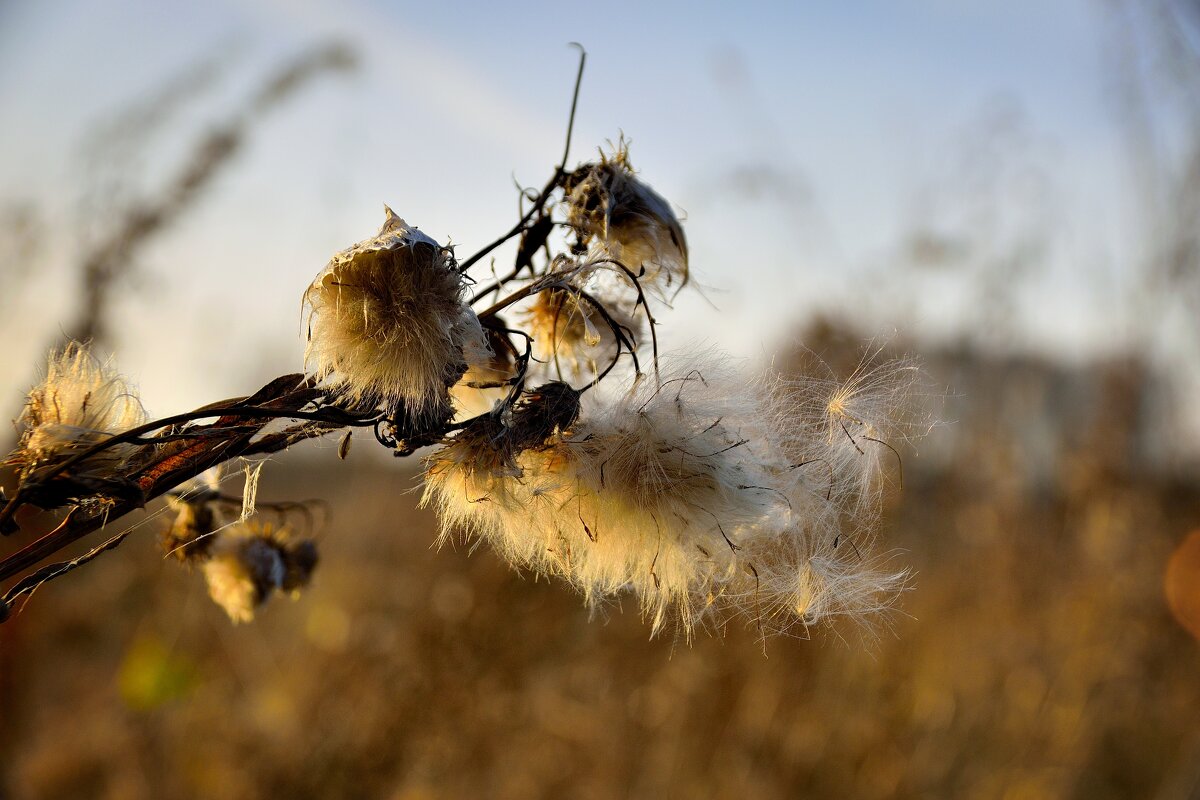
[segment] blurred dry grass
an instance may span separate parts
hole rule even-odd
[[[935,434],[930,452],[906,461],[907,488],[889,511],[889,542],[917,572],[913,589],[878,641],[865,646],[854,628],[816,634],[814,641],[772,640],[765,658],[751,631],[736,629],[686,645],[647,639],[647,629],[631,608],[594,621],[569,590],[515,574],[488,552],[431,551],[432,519],[413,509],[412,473],[373,465],[359,453],[340,465],[328,448],[306,467],[293,457],[266,471],[261,496],[327,498],[334,507],[316,583],[298,602],[278,601],[252,626],[232,627],[204,594],[201,580],[160,559],[146,534],[70,579],[44,588],[16,620],[0,628],[0,795],[15,797],[795,797],[1195,797],[1200,790],[1200,647],[1171,617],[1164,598],[1163,575],[1171,552],[1197,520],[1198,487],[1156,477],[1138,464],[1136,423],[1146,381],[1133,361],[1083,371],[1077,387],[1049,365],[996,363],[962,352],[932,359],[935,382],[954,387],[947,416],[959,423]],[[829,328],[805,339],[835,361],[841,341]]]

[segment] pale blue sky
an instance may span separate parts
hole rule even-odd
[[[122,303],[117,348],[122,365],[139,379],[155,412],[246,389],[257,376],[300,365],[299,297],[332,252],[375,231],[384,201],[422,229],[469,252],[514,221],[513,177],[540,186],[559,154],[575,64],[569,41],[582,41],[590,53],[573,149],[577,158],[624,131],[641,175],[685,212],[694,267],[721,312],[688,295],[661,321],[682,340],[704,334],[747,356],[767,353],[813,308],[852,308],[878,330],[928,335],[959,330],[972,319],[970,291],[941,276],[905,295],[908,280],[890,269],[910,228],[958,221],[956,177],[973,169],[972,133],[995,114],[1012,124],[1002,157],[1017,165],[1000,177],[1004,231],[1036,229],[1054,238],[1027,293],[1058,298],[1054,307],[1031,305],[1017,338],[1071,353],[1120,338],[1120,262],[1136,249],[1136,233],[1126,218],[1128,173],[1108,94],[1105,55],[1113,31],[1100,3],[1089,0],[983,2],[932,0],[906,2],[713,4],[695,3],[426,3],[265,0],[185,3],[124,0],[8,3],[0,16],[0,195],[34,201],[51,223],[39,288],[46,300],[29,314],[30,336],[10,352],[4,376],[17,376],[70,311],[65,271],[83,221],[75,219],[84,145],[98,122],[198,59],[220,53],[228,66],[214,87],[186,109],[144,158],[144,184],[152,186],[207,123],[220,119],[274,64],[313,42],[338,34],[362,48],[363,70],[355,79],[326,79],[257,127],[249,147],[182,225],[159,239],[143,259],[140,288]],[[773,175],[755,194],[735,177]],[[1045,180],[1031,191],[1020,175]]]

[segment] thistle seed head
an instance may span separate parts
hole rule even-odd
[[[839,497],[827,494],[822,473],[795,469],[787,451],[792,413],[766,378],[749,381],[713,358],[671,363],[665,358],[661,385],[643,377],[612,399],[588,397],[578,418],[538,447],[512,448],[510,469],[493,469],[464,455],[479,444],[464,440],[454,458],[442,450],[427,459],[425,502],[441,511],[443,541],[458,531],[490,543],[512,564],[568,579],[594,605],[631,590],[655,632],[674,621],[688,636],[701,623],[741,614],[753,620],[763,632],[807,625],[839,613],[863,613],[886,606],[904,578],[876,568],[837,543],[844,523]]]
[[[517,449],[522,450],[545,445],[555,435],[567,431],[578,419],[581,408],[581,393],[564,382],[554,380],[524,394],[513,410],[511,426],[513,430]]]
[[[449,407],[448,389],[461,378],[471,363],[485,363],[490,354],[478,317],[463,301],[464,281],[450,249],[441,246],[386,208],[386,220],[379,234],[335,255],[306,291],[304,299],[309,314],[306,359],[318,375],[359,401],[403,406],[415,418],[443,419]]]
[[[644,271],[643,280],[663,293],[684,287],[688,280],[688,251],[683,229],[669,202],[637,177],[629,162],[627,143],[622,139],[611,155],[601,154],[600,161],[582,165],[566,178],[565,185],[568,223],[576,230],[584,244],[595,244],[602,253],[624,264],[635,274]]]
[[[5,463],[17,466],[23,479],[36,478],[38,473],[98,443],[146,422],[148,417],[133,389],[108,363],[101,362],[82,344],[72,343],[60,352],[51,353],[45,379],[30,391],[18,425],[21,431],[18,447],[7,458]],[[120,474],[129,461],[136,459],[145,451],[143,447],[130,443],[122,443],[102,450],[72,468],[71,475],[97,475],[109,477]]]
[[[275,529],[268,525],[248,522],[240,523],[221,533],[202,567],[210,596],[227,614],[234,623],[252,621],[257,610],[276,590],[294,593],[308,583],[317,561],[315,544],[310,540],[293,541],[286,529]]]
[[[171,526],[163,532],[160,543],[164,554],[186,564],[202,563],[209,558],[217,537],[214,535],[220,525],[214,505],[202,496],[194,500],[178,498],[169,498],[169,505],[177,511]]]
[[[478,476],[482,479],[501,475],[519,477],[520,473],[515,460],[519,453],[513,430],[505,421],[506,414],[503,408],[473,420],[451,440],[426,461],[427,469],[459,471],[469,476]]]

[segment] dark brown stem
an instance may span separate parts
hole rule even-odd
[[[303,439],[319,437],[333,431],[335,427],[305,425],[293,431],[272,435],[255,442],[251,435],[193,442],[148,469],[134,480],[141,491],[141,496],[119,499],[103,513],[79,517],[74,509],[59,526],[16,553],[0,561],[0,581],[7,580],[91,533],[128,514],[143,507],[147,503],[215,466],[241,456],[278,452]]]
[[[168,426],[216,416],[216,422],[189,430],[190,437],[148,449],[153,455],[131,474],[117,477],[113,484],[123,483],[126,490],[104,494],[108,506],[102,511],[84,515],[76,504],[58,527],[0,561],[0,581],[11,578],[80,539],[139,508],[211,468],[238,457],[275,453],[306,439],[315,438],[346,427],[375,424],[379,415],[358,413],[334,406],[305,410],[321,395],[304,376],[294,375],[274,380],[253,396],[208,406],[131,429],[85,450],[58,465],[31,485],[22,485],[0,514],[0,518],[10,522],[19,509],[33,504],[29,495],[54,498],[54,507],[67,506],[78,492],[78,484],[68,480],[51,482],[71,467],[117,443],[138,442],[143,435]],[[260,435],[265,425],[273,419],[302,419],[303,423],[268,435]]]
[[[558,185],[564,173],[560,166],[555,172],[542,191],[530,209],[513,228],[474,254],[459,265],[459,271],[464,272],[488,254],[504,243],[522,233],[530,221],[542,210],[550,196]],[[498,280],[496,285],[489,286],[477,293],[471,300],[472,304],[506,282],[515,278],[519,270],[506,277]]]
[[[283,418],[300,419],[343,427],[373,425],[379,420],[378,415],[356,415],[336,406],[312,411],[289,406],[286,401],[291,400],[293,404],[306,405],[314,399],[315,392],[303,376],[295,375],[276,379],[254,396],[214,405],[152,421],[112,436],[85,449],[37,475],[35,487],[40,488],[82,462],[113,446],[126,443],[151,443],[141,438],[145,435],[170,426],[212,417],[234,420],[233,431],[222,431],[217,424],[179,433],[163,439],[209,438],[222,433],[244,433],[245,425],[236,425],[238,419],[268,420]],[[5,529],[18,509],[27,502],[28,490],[24,484],[0,512],[0,530]],[[295,383],[295,389],[283,397],[268,400],[264,393],[270,393],[289,383]]]
[[[551,178],[538,196],[529,210],[512,229],[470,257],[459,266],[460,271],[464,272],[488,254],[507,241],[523,232],[528,224],[536,215],[540,215],[548,199],[566,173],[566,164],[569,153],[581,84],[587,55],[585,49],[577,43],[571,43],[580,50],[580,60],[573,92],[573,97],[569,117],[565,144],[562,159]],[[520,274],[523,265],[518,265],[514,271],[478,293],[469,301],[473,304]]]

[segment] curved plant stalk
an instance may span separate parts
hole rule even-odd
[[[349,427],[375,426],[380,417],[373,409],[348,409],[326,403],[324,393],[313,386],[312,379],[300,374],[276,378],[253,396],[216,404],[142,425],[92,446],[21,485],[0,513],[0,521],[8,534],[16,530],[14,516],[26,506],[45,509],[68,508],[67,515],[57,527],[0,561],[0,581],[9,579],[59,551],[216,466],[237,458],[275,453],[307,439],[316,438]],[[146,450],[146,457],[131,460],[140,466],[130,474],[108,477],[97,487],[88,476],[66,477],[67,471],[108,448],[135,442]],[[98,494],[97,489],[103,489],[102,502],[95,509],[80,502],[81,498]],[[277,431],[265,431],[273,420],[301,421]],[[216,417],[210,424],[198,424],[194,421]],[[21,591],[20,582],[5,597]],[[165,433],[146,438],[157,430]]]

